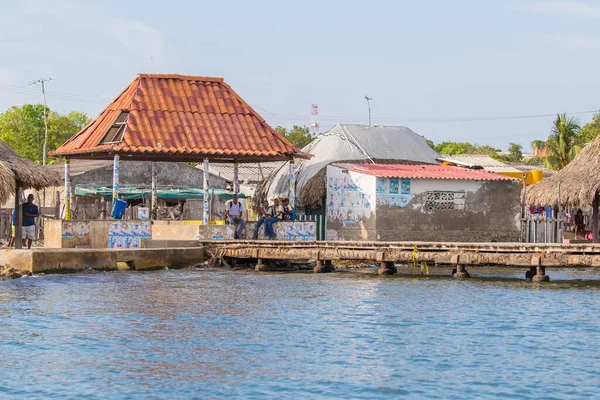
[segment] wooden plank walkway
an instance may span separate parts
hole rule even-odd
[[[567,268],[584,267],[600,267],[600,244],[543,244],[521,243],[463,243],[441,242],[350,242],[328,241],[306,242],[268,241],[202,241],[205,248],[218,256],[236,259],[305,260],[328,261],[339,260],[353,261],[365,260],[382,263],[411,263],[424,261],[432,265],[502,266],[512,268],[535,267]]]

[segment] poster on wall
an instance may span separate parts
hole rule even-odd
[[[397,178],[391,178],[389,181],[389,194],[399,194],[399,179]]]
[[[411,189],[411,185],[410,180],[411,179],[403,178],[401,180],[401,194],[405,195],[410,194]]]
[[[376,193],[379,194],[385,194],[385,186],[386,182],[385,178],[378,177],[376,180]]]
[[[327,181],[327,217],[339,219],[346,226],[350,226],[354,225],[362,218],[369,218],[372,212],[372,205],[375,201],[375,193],[369,194],[365,192],[365,178],[360,175],[355,176],[337,170],[329,175]],[[386,181],[384,178],[383,182],[372,182],[380,185],[385,190]],[[369,180],[377,181],[375,177],[368,177]]]

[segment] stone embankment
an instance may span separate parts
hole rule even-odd
[[[9,279],[13,279],[20,278],[24,275],[30,275],[30,273],[21,270],[16,268],[10,267],[0,266],[0,280]]]

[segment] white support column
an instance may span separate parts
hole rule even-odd
[[[112,204],[111,213],[112,215],[112,210],[114,210],[115,202],[118,196],[119,186],[119,155],[115,153],[113,163],[113,183]]]
[[[239,194],[239,171],[238,164],[239,163],[235,162],[233,168],[233,190],[234,194]]]
[[[203,205],[203,224],[208,226],[209,222],[209,164],[209,159],[204,157],[203,164]]]
[[[151,174],[151,220],[157,220],[157,211],[158,207],[157,200],[157,167],[156,162],[152,162],[151,165],[152,169]]]
[[[295,203],[295,180],[296,182],[295,175],[295,163],[294,158],[292,158],[289,163],[289,205],[295,209],[296,208]]]
[[[66,157],[65,162],[64,178],[65,190],[65,207],[64,220],[72,220],[71,207],[71,187],[70,164],[70,159]]]

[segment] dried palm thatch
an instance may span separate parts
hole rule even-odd
[[[38,190],[44,187],[61,185],[62,179],[60,173],[48,169],[20,156],[4,142],[0,141],[0,200],[3,204],[15,191],[15,184],[18,180],[24,189],[33,188]]]
[[[552,177],[543,180],[528,188],[526,198],[528,204],[543,206],[552,206],[558,203],[558,186],[560,182],[560,195],[561,205],[565,206],[582,207],[590,206],[592,204],[596,191],[600,189],[600,137],[596,137],[584,147],[584,149],[565,167]]]
[[[305,205],[308,207],[319,208],[321,205],[322,198],[326,196],[326,174],[327,168],[325,167],[320,170],[312,177],[308,180],[302,189],[299,194],[301,204]]]

